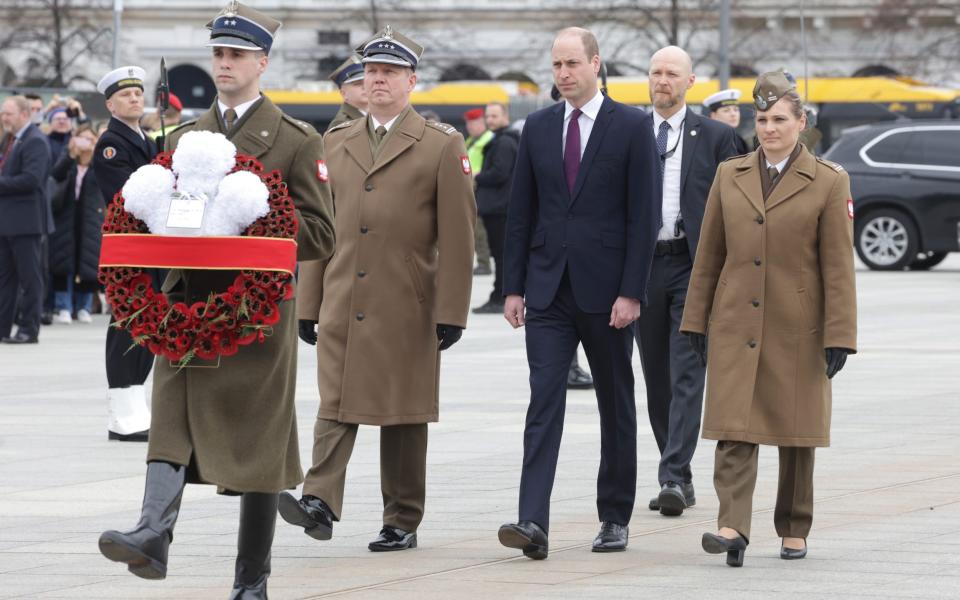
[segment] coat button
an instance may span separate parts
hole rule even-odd
[[[761,259],[759,257],[755,257],[754,262],[754,263],[756,266],[760,266],[762,263]]]
[[[356,319],[357,321],[361,321],[364,320],[365,317],[364,313],[360,312],[358,314],[357,312]]]
[[[757,223],[762,225],[764,222],[764,218],[761,216],[757,216],[755,220],[756,220]]]
[[[375,190],[373,184],[369,183],[368,182],[365,186],[365,190],[368,192]]]
[[[364,225],[360,227],[360,233],[362,234],[366,234],[368,231],[368,227]]]
[[[758,300],[753,300],[751,303],[753,307],[759,307],[760,303]]]
[[[358,277],[362,278],[366,276],[366,272],[362,270],[361,270],[357,273]]]
[[[752,340],[748,342],[748,346],[751,348],[755,348],[757,345],[756,341]],[[358,318],[360,318],[359,316]]]

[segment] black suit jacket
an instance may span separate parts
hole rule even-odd
[[[51,168],[50,151],[46,138],[35,125],[29,124],[20,139],[13,144],[0,172],[0,236],[35,235],[47,232],[48,204],[46,194],[47,178]]]
[[[140,167],[151,162],[157,152],[157,146],[151,138],[142,139],[134,130],[115,118],[110,119],[107,130],[101,135],[96,146],[92,164],[96,179],[104,199],[104,204],[109,205],[116,193],[120,191],[131,174]]]
[[[691,259],[695,257],[707,199],[719,164],[730,157],[738,155],[736,143],[737,139],[736,131],[727,124],[696,114],[687,106],[683,136],[683,148],[681,158],[681,173],[680,206]]]
[[[504,295],[524,294],[527,306],[545,310],[553,300],[565,270],[568,274],[578,308],[588,313],[608,313],[619,295],[644,301],[658,227],[661,198],[657,154],[650,116],[639,110],[604,98],[584,152],[573,192],[569,191],[563,171],[562,141],[565,102],[535,112],[528,117],[521,136],[508,211],[505,251]]]

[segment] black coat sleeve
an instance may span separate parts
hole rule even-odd
[[[475,180],[478,187],[499,187],[508,182],[512,176],[517,154],[517,142],[509,135],[501,134],[494,147],[487,152],[481,171],[476,175]]]
[[[123,144],[116,141],[115,137],[106,132],[101,138],[96,147],[92,166],[105,204],[109,205],[116,193],[121,190],[129,177],[138,166],[134,162],[133,156]]]
[[[22,195],[31,193],[45,185],[50,166],[50,151],[43,137],[32,136],[22,141],[19,150],[23,166],[19,173],[0,177],[0,195]]]

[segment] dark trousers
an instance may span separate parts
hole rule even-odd
[[[111,315],[106,337],[105,356],[106,373],[109,388],[123,388],[144,384],[153,366],[154,356],[146,347],[134,344],[130,334],[127,330],[114,327],[115,317]],[[166,275],[166,270],[147,269],[143,271],[151,276],[153,283],[154,289],[158,291],[159,287]]]
[[[380,448],[381,488],[384,506],[383,524],[408,531],[416,531],[423,518],[425,503],[425,487],[428,426],[424,424],[380,426]],[[313,463],[304,480],[303,493],[322,499],[333,511],[335,520],[339,520],[342,513],[346,471],[356,439],[358,425],[317,418],[314,430]]]
[[[718,527],[730,527],[749,540],[751,535],[752,502],[758,471],[758,445],[745,442],[719,441],[715,453],[714,482],[719,502]],[[813,514],[813,478],[815,447],[779,447],[779,471],[777,495],[774,517],[775,527],[779,537],[794,537],[806,539],[812,526]]]
[[[601,422],[601,458],[597,484],[597,505],[600,520],[628,525],[633,510],[636,485],[636,414],[631,359],[633,344],[633,326],[619,330],[609,326],[610,315],[585,313],[577,307],[567,274],[565,274],[552,304],[544,310],[528,309],[526,315],[526,345],[530,374],[531,395],[524,433],[524,451],[519,500],[519,519],[534,522],[549,531],[549,507],[564,423],[567,374],[578,343],[582,342],[593,374]]]
[[[689,253],[654,257],[648,288],[648,304],[643,310],[636,329],[637,339],[646,386],[648,416],[661,456],[658,472],[658,480],[661,485],[668,481],[687,483],[693,481],[690,466],[696,447],[700,428],[705,376],[705,368],[701,366],[687,339],[679,332],[692,265]]]
[[[41,234],[32,235],[0,236],[0,338],[9,336],[19,308],[18,332],[31,337],[36,337],[39,331],[44,289],[44,274],[42,266]],[[18,302],[18,292],[22,290],[21,294]]]
[[[495,263],[494,280],[493,289],[489,298],[490,302],[501,304],[505,301],[502,292],[503,270],[504,238],[505,238],[506,215],[483,215],[482,220],[486,230],[490,253]]]

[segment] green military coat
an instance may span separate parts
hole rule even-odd
[[[147,459],[190,465],[190,481],[197,483],[212,483],[229,492],[274,492],[296,486],[302,479],[294,405],[297,344],[295,301],[281,302],[281,318],[265,342],[242,346],[236,354],[209,365],[196,360],[180,371],[166,359],[158,357],[154,373],[152,421]],[[328,184],[320,180],[317,161],[324,158],[322,137],[309,125],[286,116],[265,96],[245,113],[227,134],[239,152],[257,157],[267,171],[279,168],[287,184],[299,217],[298,260],[326,259],[334,250],[332,201]],[[181,300],[191,303],[226,290],[237,274],[233,271],[172,270],[162,288],[172,301]],[[207,113],[177,129],[167,140],[167,150],[174,149],[183,133],[195,130],[223,132],[216,103]]]
[[[352,105],[344,102],[328,126],[326,132],[346,122],[357,119],[361,119],[365,116],[361,111]]]
[[[784,446],[808,447],[829,446],[832,405],[831,381],[826,377],[825,348],[836,347],[856,351],[856,296],[853,251],[853,216],[848,174],[840,167],[801,151],[764,202],[762,191],[760,149],[722,162],[708,197],[701,235],[688,289],[680,331],[707,334],[708,356],[703,434],[704,438]]]
[[[452,127],[426,121],[410,108],[400,115],[374,157],[369,139],[367,119],[359,119],[329,131],[325,136],[331,184],[336,208],[337,249],[327,266],[317,261],[301,265],[299,318],[319,321],[317,347],[320,402],[319,418],[341,422],[383,426],[432,422],[438,420],[440,356],[436,331],[437,323],[466,327],[471,288],[476,212],[472,178],[462,136]]]

